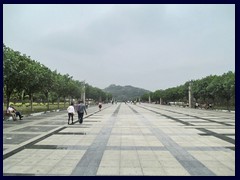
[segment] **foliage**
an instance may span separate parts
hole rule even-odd
[[[190,81],[189,81],[184,84],[179,86],[153,92],[148,91],[143,89],[130,86],[121,86],[111,85],[103,90],[96,87],[93,87],[83,81],[74,80],[69,74],[62,75],[56,71],[52,71],[47,67],[32,59],[28,56],[17,51],[15,51],[3,44],[3,67],[4,97],[6,104],[4,105],[8,106],[12,96],[14,102],[30,103],[31,110],[33,106],[33,101],[37,101],[39,103],[43,103],[47,102],[49,107],[49,101],[53,102],[58,99],[58,107],[60,99],[65,101],[66,98],[73,99],[81,99],[85,87],[86,98],[96,101],[103,101],[108,102],[113,99],[120,101],[135,100],[141,97],[141,101],[148,101],[150,96],[152,101],[159,103],[161,99],[164,104],[171,102],[188,102],[188,88]],[[204,78],[191,81],[192,85],[192,92],[195,102],[204,104],[211,103],[218,106],[226,105],[229,110],[231,106],[235,106],[235,73],[230,71],[219,76],[215,75],[211,75]],[[30,102],[27,101],[28,98]]]
[[[164,90],[158,90],[149,95],[151,95],[152,102],[153,101],[159,103],[161,97],[163,104],[167,104],[170,102],[183,102],[187,103],[188,101],[188,88],[191,81],[192,85],[192,93],[194,100],[194,102],[197,102],[202,104],[206,104],[211,103],[218,106],[226,106],[229,111],[230,107],[231,106],[235,106],[235,73],[234,73],[230,71],[229,72],[219,76],[215,75],[211,75],[201,79],[194,80],[187,82],[183,85],[166,89]],[[148,99],[149,93],[143,95],[142,98],[143,101],[148,101]]]
[[[84,90],[84,86],[85,82],[81,82],[72,78],[69,74],[62,75],[56,71],[51,71],[49,68],[25,55],[21,55],[21,53],[13,50],[3,44],[3,61],[4,97],[6,100],[6,106],[9,106],[10,98],[13,97],[17,102],[22,101],[24,104],[27,96],[30,101],[31,110],[33,107],[33,100],[37,100],[39,102],[47,102],[49,110],[49,101],[58,99],[58,107],[59,105],[59,101],[63,98],[65,103],[66,98],[74,99],[78,99],[82,98],[82,94]],[[100,89],[87,85],[87,98],[91,98],[98,101],[100,100],[104,101],[111,97],[110,93],[106,93]]]

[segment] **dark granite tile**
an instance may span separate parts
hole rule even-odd
[[[17,132],[46,132],[51,130],[59,126],[28,126],[26,127],[15,130]]]

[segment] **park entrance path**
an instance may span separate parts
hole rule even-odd
[[[51,113],[29,118],[14,126],[8,121],[4,122],[3,136],[3,175],[6,176],[12,175],[47,176],[100,176],[104,175],[123,176],[127,175],[142,176],[235,176],[235,113],[229,113],[165,106],[150,104],[131,104],[119,103],[104,105],[103,111],[98,111],[97,107],[89,109],[89,115],[85,117],[83,124],[79,124],[76,120],[74,125],[67,125],[66,112]]]

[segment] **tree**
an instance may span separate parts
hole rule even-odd
[[[17,65],[14,63],[18,60],[16,60],[15,52],[9,48],[7,48],[4,44],[3,47],[3,54],[4,52],[3,61],[3,69],[4,87],[4,91],[6,95],[7,99],[7,108],[9,105],[11,95],[16,87],[16,82],[15,84],[18,70],[17,72]]]
[[[52,71],[50,69],[43,65],[41,65],[42,69],[41,67],[41,80],[39,86],[41,86],[41,88],[47,100],[47,108],[49,111],[49,94],[52,90],[54,85],[54,75]]]
[[[4,87],[4,91],[6,95],[7,99],[7,107],[9,106],[10,98],[13,92],[21,92],[22,94],[22,91],[24,88],[25,83],[27,83],[26,74],[27,73],[26,68],[30,62],[28,58],[24,55],[25,56],[21,56],[20,52],[16,51],[14,51],[4,45],[3,46],[3,73]]]
[[[26,75],[25,79],[28,80],[27,83],[23,84],[26,86],[24,88],[26,93],[29,95],[31,107],[31,111],[33,111],[33,107],[32,105],[33,101],[33,97],[34,93],[38,92],[42,90],[42,84],[44,80],[44,76],[42,68],[42,66],[39,62],[33,61],[31,61],[28,65],[27,69],[26,70]]]
[[[235,97],[235,73],[234,73],[230,71],[227,73],[225,73],[221,76],[215,77],[211,84],[209,85],[208,90],[209,91],[212,93],[214,97],[219,99],[219,98],[227,102],[227,108],[230,112],[230,100]]]

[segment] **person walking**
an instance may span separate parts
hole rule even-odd
[[[67,109],[68,115],[68,124],[70,124],[70,117],[72,121],[72,125],[73,123],[73,117],[75,113],[74,107],[74,103],[72,101],[71,104]]]
[[[79,101],[79,103],[77,109],[79,123],[82,124],[83,123],[83,119],[84,113],[85,112],[87,116],[87,114],[86,107],[83,102],[84,101]]]
[[[102,105],[101,101],[100,103],[99,101],[98,108],[99,106],[99,111],[101,111]]]
[[[196,101],[195,106],[196,109],[197,107],[198,109],[199,105]]]

